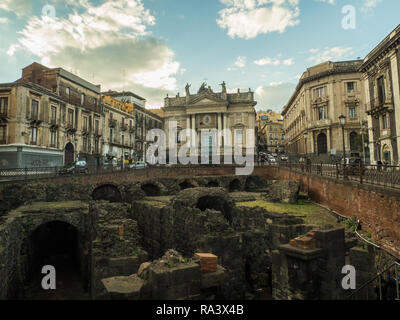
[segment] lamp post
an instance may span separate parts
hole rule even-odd
[[[343,166],[344,164],[343,170],[345,169],[346,163],[346,157],[345,142],[344,127],[346,123],[346,117],[343,115],[342,114],[339,118],[339,122],[342,128],[343,147]]]

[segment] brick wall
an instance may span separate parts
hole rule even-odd
[[[313,175],[304,175],[277,168],[256,168],[254,174],[258,175],[264,178],[278,180],[295,180],[300,181],[302,189],[308,192],[311,199],[345,216],[350,218],[354,216],[361,221],[362,229],[370,232],[373,236],[374,241],[396,256],[400,257],[400,191],[388,189],[376,186],[362,185],[352,182],[335,181],[335,179]]]

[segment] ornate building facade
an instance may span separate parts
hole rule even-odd
[[[366,57],[360,69],[363,73],[362,79],[364,84],[366,98],[366,109],[368,116],[368,124],[369,140],[371,152],[371,162],[375,164],[379,161],[385,162],[390,165],[400,165],[400,81],[400,54],[399,50],[400,46],[400,25],[389,35],[374,49]]]
[[[223,155],[225,146],[232,147],[228,145],[228,139],[225,140],[222,134],[215,134],[215,132],[227,129],[231,130],[232,145],[242,144],[244,148],[247,142],[246,139],[246,129],[255,130],[256,124],[256,113],[254,108],[257,103],[254,99],[254,93],[250,90],[247,92],[227,93],[226,84],[222,83],[222,91],[217,93],[203,83],[196,94],[191,94],[189,85],[186,86],[186,97],[177,96],[173,98],[166,96],[164,105],[164,125],[167,136],[167,142],[170,138],[170,134],[175,134],[178,136],[171,138],[177,142],[177,148],[188,142],[179,140],[179,132],[184,129],[190,129],[194,130],[199,138],[197,145],[204,150],[211,156],[214,147]],[[169,130],[173,121],[177,122],[177,132],[174,133]],[[189,137],[189,140],[193,146],[195,137]]]
[[[266,111],[261,111],[257,112],[257,121],[258,143],[258,151],[263,151],[273,153],[284,153],[284,136],[283,119],[281,114],[273,112],[271,109]]]
[[[22,76],[17,82],[0,85],[1,120],[0,125],[0,167],[8,168],[52,167],[79,160],[87,160],[89,164],[95,164],[101,162],[102,145],[101,141],[104,128],[102,122],[103,115],[100,100],[100,86],[96,86],[60,68],[51,69],[36,63],[34,63],[23,69]]]
[[[129,159],[134,159],[135,137],[135,112],[133,103],[122,102],[110,96],[104,95],[102,98],[104,114],[104,125],[107,130],[104,141],[103,152],[104,161],[110,163],[116,161],[123,161],[128,164]]]
[[[358,60],[354,61],[334,62],[326,62],[307,69],[301,77],[296,89],[282,113],[284,119],[285,139],[286,148],[288,152],[295,155],[302,154],[328,162],[339,159],[343,154],[343,137],[347,154],[350,155],[350,151],[363,151],[364,146],[360,143],[362,127],[366,126],[365,94],[361,79],[362,74],[358,71],[363,61]],[[346,116],[346,123],[344,127],[344,136],[339,120],[340,115]]]
[[[135,128],[134,133],[134,146],[133,157],[135,161],[146,161],[146,153],[148,145],[146,139],[147,132],[152,129],[163,129],[163,118],[161,113],[152,112],[152,109],[146,109],[146,101],[147,100],[132,92],[123,92],[109,91],[102,94],[126,104],[132,104],[134,107],[134,124]]]

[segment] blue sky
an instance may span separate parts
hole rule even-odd
[[[192,83],[191,92],[196,91],[205,80],[216,91],[220,90],[219,84],[224,80],[231,91],[250,88],[255,91],[259,108],[280,111],[291,95],[300,75],[310,66],[329,60],[335,61],[362,58],[399,24],[400,1],[396,0],[118,0],[111,1],[97,0],[34,0],[0,0],[0,32],[1,36],[0,57],[1,61],[0,82],[11,82],[19,78],[23,67],[35,61],[54,67],[60,66],[102,86],[102,89],[131,90],[147,98],[149,107],[161,107],[166,94],[174,95],[179,92],[183,95],[186,82]],[[354,7],[355,17],[355,29],[342,28],[342,21],[346,14],[342,13],[343,6]]]

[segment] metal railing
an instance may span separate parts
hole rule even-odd
[[[292,163],[290,162],[280,162],[278,163],[263,163],[258,165],[263,166],[268,166],[280,168],[300,173],[318,175],[333,178],[344,181],[352,181],[357,183],[374,185],[391,188],[400,189],[400,166],[376,165],[363,165],[359,164],[353,165],[344,165],[343,163],[329,164]]]
[[[393,300],[393,298],[396,300],[400,300],[400,278],[399,280],[400,272],[400,265],[398,262],[394,262],[388,267],[384,270],[358,288],[358,289],[350,294],[347,298],[356,300],[360,295],[364,289],[368,289],[371,284],[376,285],[375,288],[377,292],[377,298],[380,300]],[[390,292],[388,295],[387,289],[390,285],[394,286],[396,293],[396,297],[390,296]],[[394,272],[394,277],[390,277],[389,279],[385,280],[383,278],[384,275],[392,275]],[[369,299],[368,290],[364,294],[366,295],[365,299]],[[387,290],[382,290],[385,288]]]

